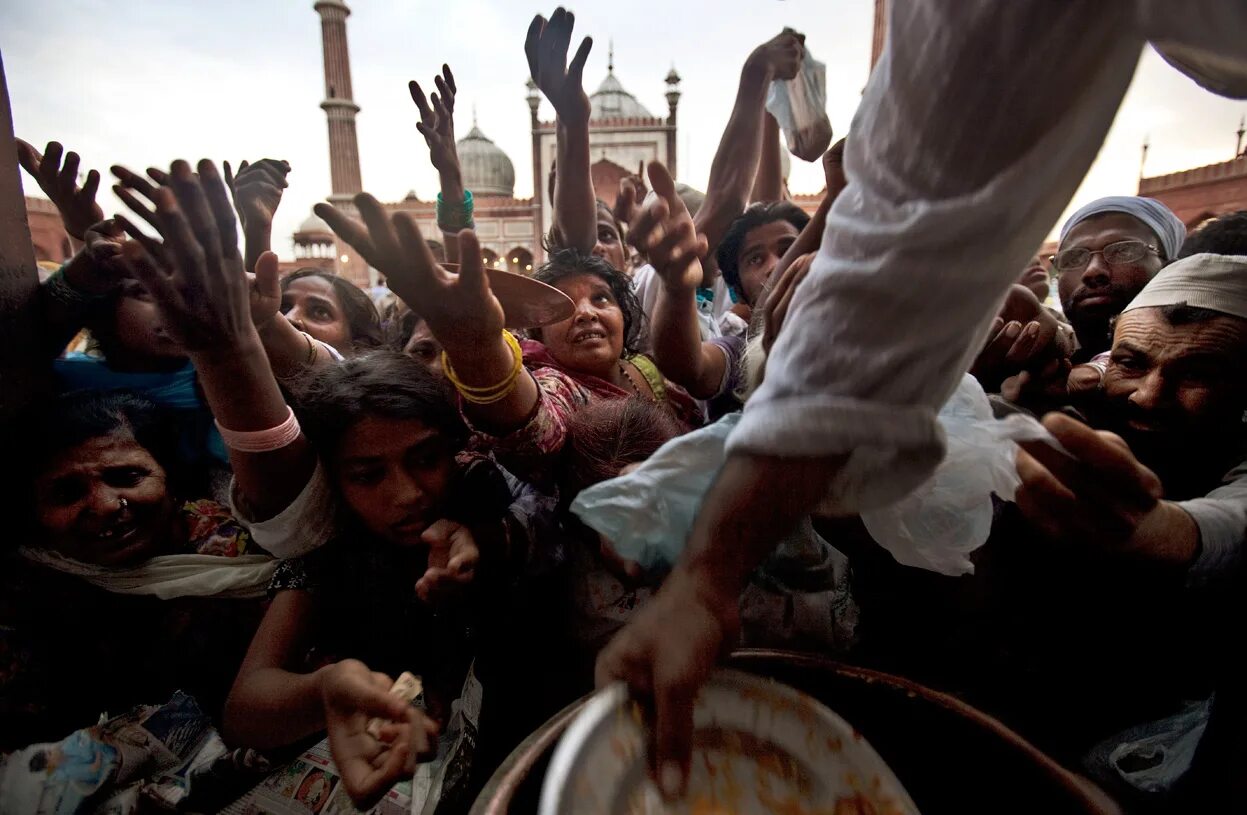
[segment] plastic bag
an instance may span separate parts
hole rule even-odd
[[[735,412],[706,427],[667,442],[634,472],[584,489],[570,506],[584,523],[610,540],[617,554],[651,571],[669,569],[679,558],[705,494],[724,461],[726,441],[741,416]],[[778,541],[771,555],[755,570],[740,599],[742,643],[751,647],[784,647],[822,650],[847,650],[854,642],[859,610],[851,594],[848,559],[815,532],[807,517],[792,534]]]
[[[808,50],[803,48],[803,57],[800,70],[794,79],[773,81],[768,92],[765,109],[775,118],[785,135],[788,150],[795,156],[810,162],[817,161],[829,147],[833,134],[831,124],[826,112],[826,66],[812,57]]]
[[[1214,699],[1186,703],[1178,714],[1128,729],[1097,745],[1084,759],[1084,766],[1110,790],[1123,783],[1142,793],[1167,794],[1191,767],[1197,748],[1210,720]]]
[[[1011,501],[1019,481],[1015,469],[1017,441],[1044,440],[1056,445],[1055,439],[1032,417],[1018,413],[1001,420],[995,419],[985,393],[975,378],[967,373],[937,416],[946,437],[946,456],[932,476],[908,496],[889,506],[861,513],[861,518],[872,538],[903,564],[954,576],[974,572],[968,555],[985,543],[990,533],[993,514],[992,493]]]
[[[967,373],[937,416],[946,438],[946,457],[931,477],[909,496],[886,507],[865,512],[860,516],[874,540],[889,551],[898,562],[954,576],[974,572],[968,556],[988,539],[992,520],[992,493],[1010,501],[1019,482],[1015,471],[1016,441],[1040,440],[1058,444],[1036,419],[1022,413],[996,420],[980,383]],[[671,565],[679,558],[703,497],[724,461],[726,441],[741,415],[732,413],[712,425],[669,441],[632,474],[603,482],[581,492],[570,506],[574,514],[613,543],[618,554],[651,570]]]

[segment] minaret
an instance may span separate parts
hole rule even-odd
[[[669,107],[669,115],[667,119],[667,165],[672,177],[678,179],[677,170],[677,108],[681,93],[679,86],[681,79],[673,65],[665,80],[668,88],[666,95]]]
[[[362,190],[358,143],[354,118],[361,108],[353,102],[346,28],[346,19],[351,11],[343,0],[316,0],[314,8],[321,18],[325,82],[325,99],[320,105],[327,115],[331,172],[331,194],[328,199],[336,205],[349,203],[353,195]]]
[[[543,210],[543,195],[544,187],[541,171],[541,135],[539,115],[541,96],[535,81],[530,77],[526,82],[527,93],[526,100],[530,109],[530,116],[532,147],[533,193],[532,201],[533,221],[533,244],[534,263],[541,263],[544,259],[543,239],[544,233]]]

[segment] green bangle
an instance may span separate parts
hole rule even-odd
[[[464,190],[464,200],[461,205],[447,204],[439,191],[436,201],[436,216],[439,227],[444,231],[453,233],[465,228],[471,228],[473,224],[474,198],[470,190]]]

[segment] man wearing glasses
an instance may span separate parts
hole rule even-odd
[[[1186,235],[1185,225],[1166,207],[1154,199],[1131,196],[1114,196],[1095,200],[1074,213],[1061,229],[1058,251],[1052,259],[1058,278],[1058,290],[1063,309],[1075,331],[1079,346],[1071,361],[1079,364],[1108,349],[1110,344],[1110,323],[1161,269],[1175,258]]]

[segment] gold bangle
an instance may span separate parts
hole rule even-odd
[[[443,370],[447,378],[463,398],[469,403],[481,405],[493,404],[506,398],[514,390],[523,367],[522,349],[513,335],[504,330],[501,334],[514,356],[514,365],[503,380],[493,385],[480,387],[466,385],[457,376],[446,352],[442,352]]]

